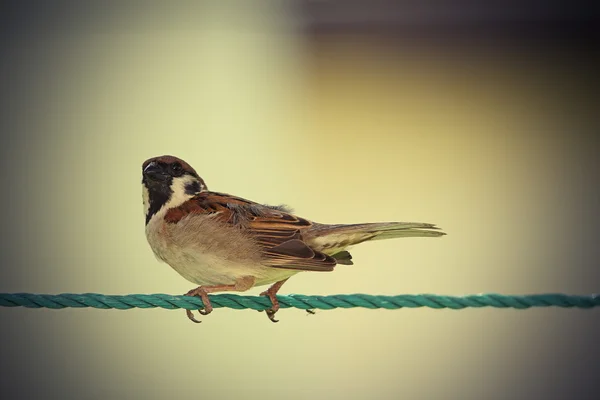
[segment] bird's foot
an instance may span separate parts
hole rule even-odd
[[[281,287],[288,279],[285,279],[277,282],[271,286],[268,290],[261,293],[260,295],[269,297],[271,301],[272,305],[271,309],[265,310],[268,317],[273,323],[280,322],[274,318],[276,313],[280,307],[279,302],[276,296],[277,293]]]
[[[206,315],[210,314],[213,310],[212,305],[208,297],[208,293],[204,287],[200,286],[187,292],[185,296],[199,297],[203,300],[204,308],[199,310],[197,311],[202,315]],[[186,310],[186,315],[191,321],[196,323],[200,323],[201,321],[195,318],[191,310]]]
[[[275,293],[270,292],[270,289],[266,291],[261,293],[260,295],[269,297],[269,298],[272,303],[272,307],[269,309],[265,310],[267,316],[271,321],[275,323],[279,322],[279,320],[276,320],[274,317],[276,313],[279,309],[280,307],[279,302],[277,298]]]
[[[189,292],[184,295],[189,296],[201,297],[205,308],[198,310],[201,315],[208,315],[214,310],[208,295],[210,293],[225,291],[246,291],[254,285],[255,279],[253,276],[245,276],[235,281],[235,284],[227,285],[199,286],[195,289],[190,290]],[[191,310],[186,310],[186,314],[190,320],[197,323],[202,322],[194,318]]]

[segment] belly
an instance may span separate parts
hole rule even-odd
[[[203,221],[194,220],[194,224],[204,223],[200,226],[182,226],[176,227],[169,224],[159,224],[151,220],[146,229],[146,236],[151,247],[158,259],[168,264],[184,278],[198,285],[210,286],[219,285],[234,285],[239,278],[251,276],[255,279],[255,286],[267,285],[287,278],[300,271],[274,268],[263,265],[260,250],[254,242],[237,230],[213,226],[214,222],[209,219]],[[196,232],[187,236],[185,232]]]
[[[156,254],[158,258],[169,265],[183,277],[189,281],[199,285],[209,286],[220,285],[233,285],[240,279],[244,277],[251,276],[255,279],[255,286],[260,286],[270,284],[288,278],[299,271],[280,269],[265,266],[252,260],[246,262],[234,261],[209,253],[200,253],[194,252],[191,254],[179,251],[175,252],[171,251],[163,251]]]

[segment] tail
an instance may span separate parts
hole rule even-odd
[[[433,224],[425,223],[397,222],[391,222],[387,223],[370,223],[366,224],[348,225],[351,227],[355,226],[358,231],[366,231],[376,235],[371,240],[377,240],[404,237],[437,237],[447,235]]]
[[[350,246],[371,240],[379,240],[404,237],[438,237],[446,234],[433,224],[425,223],[401,222],[388,222],[386,223],[372,223],[341,225],[318,225],[313,228],[307,238],[308,244],[315,249],[329,255],[333,255],[343,251]]]

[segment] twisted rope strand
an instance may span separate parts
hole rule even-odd
[[[448,308],[455,310],[484,307],[526,309],[533,307],[553,307],[589,309],[600,306],[600,294],[584,295],[548,294],[516,295],[486,294],[459,296],[449,296],[429,294],[388,296],[359,294],[343,294],[326,296],[293,294],[277,296],[282,308],[315,309],[328,310],[338,308],[350,308],[359,307],[373,309],[393,309],[426,307],[436,309]],[[102,309],[114,309],[125,310],[135,308],[152,308],[197,310],[204,307],[201,299],[196,297],[155,294],[105,295],[96,293],[74,294],[65,293],[57,295],[22,293],[0,293],[0,307],[50,308],[55,309],[88,307]],[[222,308],[264,310],[273,306],[267,297],[226,294],[209,295],[213,308]]]

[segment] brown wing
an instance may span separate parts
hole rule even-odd
[[[335,259],[311,248],[303,240],[302,231],[312,226],[311,222],[287,212],[280,208],[261,205],[244,199],[220,193],[206,191],[200,193],[180,206],[169,210],[165,216],[165,221],[169,223],[176,223],[188,215],[201,214],[207,215],[213,214],[215,219],[225,224],[242,229],[252,236],[260,247],[265,259],[265,265],[280,268],[314,271],[332,271],[336,263]]]

